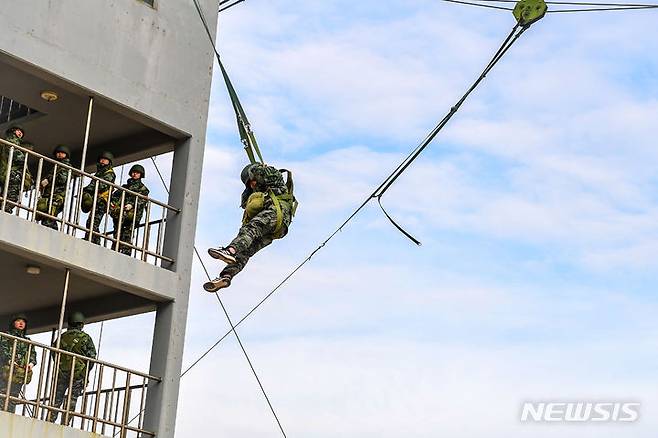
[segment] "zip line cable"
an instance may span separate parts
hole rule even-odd
[[[496,6],[487,4],[484,4],[469,2],[461,0],[441,0],[441,1],[449,3],[462,4],[462,5],[475,6],[485,8],[501,10],[508,11],[513,11],[513,8],[504,7],[500,6]]]
[[[658,3],[609,3],[587,2],[556,1],[549,1],[551,0],[543,2],[549,5],[558,5],[581,6],[608,6],[631,7],[658,7]],[[483,3],[510,3],[515,4],[519,2],[516,0],[477,0],[478,2]]]
[[[549,10],[548,13],[563,13],[586,12],[616,11],[635,10],[655,9],[658,8],[658,4],[654,6],[620,7],[598,8],[573,9]]]
[[[246,0],[238,0],[233,3],[223,7],[221,6],[229,2],[231,0],[225,0],[219,3],[220,9],[219,7],[218,13],[224,12],[225,11],[245,1]]]
[[[240,347],[259,386],[276,421],[281,432],[285,438],[287,438],[285,431],[271,402],[269,397],[247,352],[237,332],[230,316],[218,293],[215,291],[215,295],[222,309],[231,328],[230,333],[234,333]],[[161,172],[153,156],[151,160],[166,192],[169,193],[169,189]],[[197,247],[194,245],[194,251],[209,281],[213,280],[212,279],[206,266],[198,251]],[[182,378],[186,373],[183,373],[180,377]]]
[[[457,103],[451,108],[449,113],[442,119],[421,144],[414,149],[398,166],[363,202],[348,218],[298,265],[270,292],[234,325],[236,329],[257,310],[320,251],[374,198],[381,202],[381,198],[402,173],[411,165],[431,142],[457,111],[467,98],[477,87],[491,70],[502,58],[529,26],[525,26],[518,32],[519,27],[517,23],[479,77]],[[224,340],[230,335],[232,331],[228,331],[184,371],[182,375],[187,374]],[[394,223],[398,229],[402,229],[398,225]]]
[[[98,342],[98,347],[97,351],[96,358],[100,358],[103,337],[104,325],[104,321],[101,321],[99,337]],[[94,371],[93,387],[97,386],[96,385],[98,374],[98,366]]]
[[[654,9],[658,8],[658,4],[608,3],[580,2],[554,1],[547,1],[545,4],[563,6],[586,6],[585,8],[569,9],[552,9],[547,11],[547,13],[562,13],[585,12],[616,11],[646,9]],[[509,11],[513,11],[513,8],[492,5],[491,3],[503,3],[501,4],[518,3],[514,0],[475,0],[471,1],[459,0],[440,0],[444,2],[470,6]]]

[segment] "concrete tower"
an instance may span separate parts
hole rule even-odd
[[[85,373],[90,382],[74,407],[65,399],[59,411],[52,409],[57,385],[71,386],[78,375],[61,373],[62,364],[85,360],[41,344],[22,343],[10,335],[2,339],[10,348],[16,367],[0,366],[0,374],[4,371],[5,388],[0,388],[0,411],[15,402],[16,414],[0,412],[0,437],[19,438],[66,436],[92,436],[91,431],[110,436],[152,436],[172,438],[174,433],[191,274],[191,270],[213,62],[213,53],[192,0],[0,0],[0,131],[19,123],[33,148],[2,142],[8,169],[1,178],[0,245],[0,329],[19,311],[28,315],[30,334],[66,327],[66,316],[72,308],[83,312],[90,323],[147,312],[156,312],[150,370],[136,371],[101,362],[88,362]],[[93,178],[97,156],[107,149],[115,154],[115,166],[174,151],[169,199],[145,198],[120,188],[122,180],[104,190],[101,181]],[[29,385],[20,362],[22,345],[38,356]],[[71,148],[70,167],[53,161],[52,150],[61,143]],[[216,26],[217,0],[199,0],[213,31]],[[98,232],[92,234],[86,226],[87,217],[106,205]],[[92,212],[82,212],[83,187],[91,185]],[[50,411],[68,418],[68,427],[45,422]],[[53,167],[65,178],[61,183],[41,184]],[[5,400],[7,381],[21,394]],[[116,228],[129,230],[126,238],[111,232]],[[55,223],[56,230],[39,224],[45,219]],[[148,175],[151,187],[159,183],[156,175]],[[11,198],[12,187],[20,193]]]

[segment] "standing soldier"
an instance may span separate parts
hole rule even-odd
[[[61,166],[53,166],[44,179],[40,182],[41,192],[41,196],[38,201],[37,206],[37,211],[56,217],[61,213],[64,207],[67,189],[69,170]],[[64,145],[58,145],[54,150],[53,154],[56,161],[62,164],[70,165],[70,149]],[[58,226],[56,220],[38,215],[38,220],[45,226],[57,230]]]
[[[64,400],[70,398],[70,404],[67,402],[63,409],[67,411],[74,411],[78,397],[84,393],[89,373],[95,363],[64,354],[60,354],[58,371],[56,377],[55,395],[53,407],[60,408]],[[68,330],[60,336],[60,349],[82,356],[95,359],[97,352],[93,341],[89,335],[83,331],[85,318],[81,312],[75,311],[68,316]],[[52,410],[48,416],[48,421],[55,422],[59,412]],[[66,421],[62,415],[62,425]],[[53,346],[57,345],[56,341]]]
[[[86,227],[94,232],[90,240],[95,244],[100,244],[100,225],[104,217],[107,210],[111,186],[99,181],[98,185],[94,179],[83,189],[82,208],[83,213],[89,213],[92,209],[94,205],[94,195],[96,192],[96,206],[94,212],[88,216]],[[99,156],[97,162],[97,169],[95,176],[102,180],[113,184],[117,178],[112,166],[114,158],[112,152],[104,151]],[[89,240],[89,231],[84,238]],[[92,222],[92,214],[93,216],[93,225]]]
[[[9,161],[9,146],[3,144],[3,149],[0,153],[2,155],[0,167],[2,174],[0,178],[2,185],[0,188],[0,192],[4,191],[5,176],[9,175],[9,181],[7,195],[7,200],[14,203],[18,203],[20,191],[29,189],[32,184],[32,177],[27,167],[25,170],[25,180],[23,180],[23,172],[26,160],[26,154],[21,150],[17,148],[13,149],[11,168],[8,169]],[[24,142],[24,130],[19,126],[12,126],[6,131],[5,140],[19,146],[28,147],[29,143]],[[5,212],[12,213],[15,206],[7,202],[5,206]],[[24,183],[21,189],[21,182]]]
[[[35,349],[25,342],[17,341],[14,353],[14,340],[0,336],[0,409],[4,409],[5,396],[10,385],[9,391],[10,397],[19,397],[24,384],[29,384],[32,378],[32,370],[37,362],[37,357]],[[8,334],[23,339],[30,340],[26,335],[27,327],[27,318],[24,314],[14,315],[9,326]],[[16,408],[16,402],[10,399],[8,411],[14,413]],[[10,381],[9,377],[10,371],[12,375]],[[13,370],[12,367],[12,353],[13,355]]]
[[[227,247],[211,248],[207,251],[211,257],[222,260],[228,264],[217,278],[204,284],[204,289],[209,292],[214,292],[231,285],[232,278],[243,269],[251,257],[277,239],[284,237],[288,232],[288,228],[295,213],[297,202],[294,197],[292,179],[289,172],[288,183],[284,182],[282,172],[288,172],[264,164],[256,163],[245,167],[241,174],[241,178],[246,187],[242,195],[241,207],[245,210],[243,218],[243,224],[236,238]]]
[[[0,182],[3,188],[5,180],[6,182],[9,151],[10,147],[2,142],[0,145]],[[24,135],[24,131],[21,126],[15,125],[8,128],[5,132],[5,141],[12,143],[16,145],[21,145]]]
[[[129,193],[120,191],[115,191],[112,197],[110,212],[114,222],[115,238],[123,242],[131,243],[134,230],[133,226],[137,226],[140,223],[147,201]],[[150,192],[148,188],[144,185],[142,181],[145,177],[145,171],[143,166],[139,165],[133,165],[129,172],[129,180],[121,187],[144,196],[148,196]],[[119,245],[119,251],[124,254],[131,255],[133,249],[126,245]],[[121,209],[122,201],[122,193],[126,193],[123,200],[123,214]]]

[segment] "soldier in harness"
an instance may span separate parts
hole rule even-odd
[[[14,340],[0,336],[0,409],[4,409],[5,395],[9,392],[10,397],[19,397],[24,385],[29,384],[32,378],[33,368],[37,363],[37,355],[34,348],[30,348],[28,343],[17,341],[14,353]],[[21,313],[13,317],[7,333],[18,338],[29,340],[26,335],[27,327],[27,317]],[[14,413],[16,409],[16,401],[10,399],[8,406],[8,411]]]
[[[59,364],[56,377],[55,396],[52,406],[59,409],[70,396],[70,402],[63,407],[64,411],[74,411],[78,397],[83,394],[86,387],[89,373],[93,367],[93,362],[64,354],[59,354],[59,357],[55,356],[55,363]],[[95,359],[97,352],[93,341],[89,335],[83,331],[85,318],[81,312],[75,311],[68,316],[68,330],[61,335],[60,344],[60,349],[82,356]],[[57,411],[51,410],[48,416],[48,421],[55,422],[58,415]],[[62,425],[66,416],[62,415]],[[53,346],[57,345],[56,341]]]
[[[244,210],[243,222],[236,238],[228,246],[208,249],[209,256],[224,261],[227,265],[217,278],[204,284],[204,289],[209,292],[215,292],[223,288],[229,287],[233,278],[243,269],[251,257],[277,239],[286,236],[297,206],[297,202],[293,193],[293,183],[289,170],[278,170],[274,167],[259,163],[254,163],[245,167],[241,174],[242,181],[245,185],[245,189],[242,195],[241,206]],[[288,172],[288,181],[284,181],[282,172]]]

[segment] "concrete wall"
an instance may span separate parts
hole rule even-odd
[[[156,10],[137,0],[0,0],[0,9],[9,13],[0,14],[0,50],[126,106],[134,109],[192,135],[202,134],[205,130],[212,68],[212,51],[191,0],[158,1]],[[199,0],[213,29],[216,24],[217,0]]]
[[[67,427],[8,413],[4,412],[0,412],[0,437],[5,438],[99,438],[101,435],[86,432]]]
[[[158,306],[150,371],[164,380],[148,393],[146,423],[147,427],[157,432],[159,438],[174,438],[180,374],[182,359],[198,204],[212,73],[213,53],[194,6],[192,0],[159,0],[154,9],[137,0],[0,0],[0,10],[7,12],[0,15],[0,50],[23,64],[29,64],[103,97],[119,106],[132,109],[189,136],[181,138],[175,148],[169,203],[183,210],[168,223],[165,241],[165,253],[177,261],[171,268],[176,273],[176,279],[168,285],[144,288],[177,298]],[[216,29],[218,0],[198,0],[212,30]],[[159,275],[153,282],[167,279]],[[110,274],[119,278],[120,272]],[[135,280],[142,281],[141,273]]]

